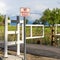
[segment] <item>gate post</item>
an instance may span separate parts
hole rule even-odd
[[[8,57],[8,44],[7,46],[8,38],[8,20],[6,15],[4,16],[5,18],[4,17],[5,21],[5,25],[4,29],[5,33],[5,37],[3,38],[5,38],[4,43],[4,57]]]
[[[18,30],[17,37],[17,55],[20,55],[20,23],[19,16],[17,16],[17,32]]]

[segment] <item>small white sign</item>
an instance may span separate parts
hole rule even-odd
[[[21,8],[20,11],[20,15],[24,17],[31,15],[30,14],[30,9],[28,8]]]

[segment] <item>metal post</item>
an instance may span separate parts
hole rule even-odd
[[[25,25],[26,21],[25,23],[25,16],[24,18],[24,60],[26,60],[26,34],[25,31],[26,33]]]
[[[5,29],[4,27],[5,31],[5,35],[4,46],[4,57],[8,57],[8,48],[7,44],[8,36],[8,21],[6,15],[5,16]]]
[[[24,44],[24,23],[22,23],[22,40]]]
[[[31,27],[30,34],[31,32],[30,37],[32,37],[32,24],[31,26],[30,29]]]
[[[20,38],[20,23],[19,16],[17,16],[17,32],[18,30],[17,37],[17,55],[20,55],[20,42],[19,44]]]

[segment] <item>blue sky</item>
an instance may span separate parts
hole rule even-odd
[[[20,15],[20,8],[22,7],[26,7],[30,8],[30,12],[39,13],[43,14],[42,13],[43,11],[48,8],[52,9],[55,8],[60,8],[60,1],[58,0],[0,0],[0,12],[1,14],[14,15]],[[31,17],[32,19],[37,18],[41,15],[31,14],[33,15],[30,15],[34,17]]]

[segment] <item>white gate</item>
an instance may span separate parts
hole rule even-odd
[[[4,44],[5,42],[4,49],[4,57],[8,57],[8,45],[13,45],[17,44],[17,55],[20,55],[20,43],[24,43],[24,23],[22,19],[22,22],[19,18],[19,16],[17,16],[17,30],[15,31],[8,31],[8,23],[9,23],[7,18],[9,17],[5,16],[5,39]],[[44,25],[27,25],[25,26],[30,26],[30,37],[26,37],[26,39],[39,38],[43,38],[44,36]],[[43,28],[43,35],[41,36],[34,36],[33,38],[32,33],[32,26],[42,26]],[[16,34],[17,36],[17,40],[12,42],[8,42],[8,34]],[[22,23],[22,40],[20,40],[20,26]]]

